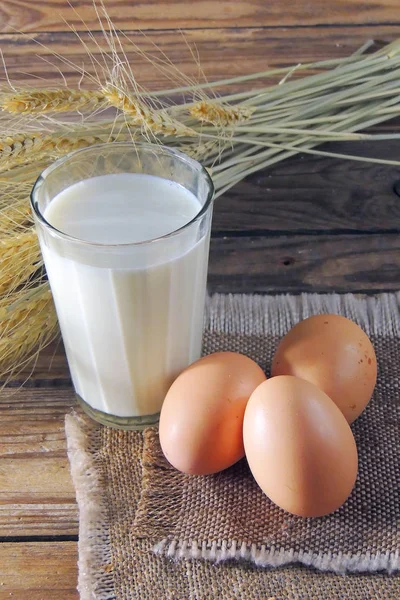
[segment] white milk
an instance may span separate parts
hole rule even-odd
[[[44,217],[54,227],[66,234],[89,242],[108,245],[103,247],[79,243],[67,251],[62,244],[42,242],[42,249],[51,285],[75,390],[91,407],[109,414],[122,417],[149,415],[159,412],[166,391],[179,372],[200,356],[205,288],[208,257],[208,235],[199,238],[197,223],[180,235],[138,246],[109,246],[113,244],[131,244],[156,238],[177,230],[193,219],[202,207],[196,197],[179,184],[155,176],[129,173],[95,177],[75,184],[56,195],[45,210]]]

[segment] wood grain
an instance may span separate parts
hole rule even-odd
[[[1,458],[0,479],[2,487],[0,494],[0,536],[21,536],[73,535],[77,534],[77,510],[75,502],[75,495],[70,476],[68,462],[65,451],[63,457],[57,458],[44,457],[36,458],[26,457],[22,459],[15,458],[11,459]]]
[[[315,236],[305,235],[215,238],[211,242],[210,264],[208,281],[210,292],[262,293],[311,292],[361,292],[394,291],[400,289],[400,236],[396,234],[384,235],[323,235]]]
[[[215,233],[228,235],[234,232],[260,233],[281,232],[305,233],[400,232],[400,172],[398,168],[374,164],[306,155],[299,155],[249,177],[235,186],[216,201],[213,223]],[[322,149],[334,152],[389,159],[400,155],[400,141],[386,142],[366,142],[325,144]]]
[[[10,460],[39,459],[43,461],[50,460],[56,464],[57,459],[65,457],[64,416],[75,403],[72,390],[62,390],[57,388],[41,389],[33,389],[25,388],[14,392],[10,390],[2,390],[0,400],[0,412],[1,416],[0,429],[0,457]],[[2,492],[14,483],[5,481],[3,471]]]
[[[245,0],[214,2],[207,0],[198,0],[194,5],[183,0],[143,0],[136,2],[125,0],[106,0],[105,5],[108,13],[118,28],[123,29],[210,28],[221,26],[229,27],[276,26],[313,25],[384,23],[399,23],[398,0],[377,0],[373,2],[362,0],[337,0],[333,3],[328,3],[323,0],[287,0],[283,8],[280,0]],[[64,21],[80,30],[85,28],[98,29],[99,25],[91,0],[71,0],[72,8],[63,0],[43,0],[37,3],[30,0],[1,0],[0,19],[3,31],[41,31],[45,30],[58,31],[64,30],[68,27]]]
[[[189,48],[198,52],[200,63],[208,81],[290,66],[295,64],[348,56],[369,39],[390,41],[399,37],[399,27],[362,26],[345,28],[331,27],[327,29],[304,27],[294,31],[283,28],[225,29],[221,28],[215,29],[184,30],[178,34],[170,30],[146,32],[146,36],[139,32],[128,33],[128,38],[142,50],[160,57],[154,45],[167,55],[185,76],[200,81],[198,67]],[[44,85],[43,81],[63,86],[63,80],[56,68],[61,69],[70,86],[76,85],[81,76],[78,70],[56,58],[57,52],[80,68],[84,64],[88,73],[93,74],[94,68],[82,44],[72,32],[66,33],[44,33],[28,35],[0,35],[0,47],[3,53],[9,75],[13,83],[37,86]],[[138,82],[147,89],[156,90],[174,87],[182,82],[168,80],[160,72],[138,56],[124,38],[124,47]],[[93,42],[83,35],[88,48],[95,58],[99,58],[99,50],[95,43],[102,43],[103,37],[99,32]],[[250,82],[240,89],[257,88],[267,82]],[[94,87],[94,83],[84,79],[83,85]],[[5,73],[1,67],[0,75],[5,80]],[[238,86],[231,86],[227,91],[234,91]],[[293,77],[300,76],[300,73],[294,73]]]
[[[0,600],[78,600],[79,596],[76,590],[77,582],[77,562],[78,558],[76,542],[61,542],[33,543],[24,542],[20,543],[0,543]]]
[[[34,389],[4,390],[0,391],[0,536],[19,536],[78,535],[78,517],[74,491],[70,476],[66,448],[64,425],[65,414],[75,405],[73,389],[60,389],[54,387],[47,389]]]

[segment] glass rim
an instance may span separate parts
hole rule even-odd
[[[30,204],[35,217],[45,228],[49,229],[54,236],[70,242],[78,243],[89,247],[114,248],[126,248],[134,246],[138,247],[168,239],[178,235],[202,218],[206,213],[211,205],[214,198],[215,190],[211,177],[205,167],[200,163],[184,153],[176,149],[163,145],[154,144],[143,142],[112,142],[91,145],[71,152],[61,157],[53,162],[40,173],[35,182],[30,194]],[[170,155],[190,165],[196,171],[202,174],[208,185],[208,192],[206,200],[198,213],[189,221],[177,229],[164,235],[137,242],[117,243],[105,243],[88,241],[68,234],[58,229],[46,220],[38,206],[37,194],[49,175],[72,157],[88,151],[112,146],[139,148],[154,152]]]

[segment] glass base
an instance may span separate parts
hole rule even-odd
[[[142,430],[148,427],[156,425],[158,422],[160,413],[156,413],[151,415],[126,417],[121,417],[108,414],[93,408],[87,403],[76,393],[75,395],[79,404],[86,414],[94,420],[106,426],[117,429],[128,430]]]

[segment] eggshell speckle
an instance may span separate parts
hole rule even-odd
[[[264,372],[254,361],[243,355],[231,352],[221,352],[208,355],[195,362],[180,374],[168,391],[161,410],[159,428],[160,443],[166,459],[177,469],[185,473],[198,475],[214,473],[223,470],[238,461],[244,455],[243,436],[243,420],[245,408],[250,396],[257,386],[266,379]]]
[[[265,381],[253,392],[247,405],[244,421],[244,445],[249,466],[258,484],[267,496],[281,508],[293,514],[305,517],[314,517],[329,514],[341,506],[351,493],[356,479],[358,463],[356,444],[349,425],[340,410],[326,394],[310,383],[292,376],[278,376]]]
[[[360,415],[370,400],[376,383],[377,373],[377,364],[374,349],[366,333],[354,322],[342,316],[330,314],[322,314],[305,319],[292,328],[281,341],[275,354],[272,365],[272,375],[292,375],[306,380],[314,384],[322,390],[335,402],[350,424]]]

